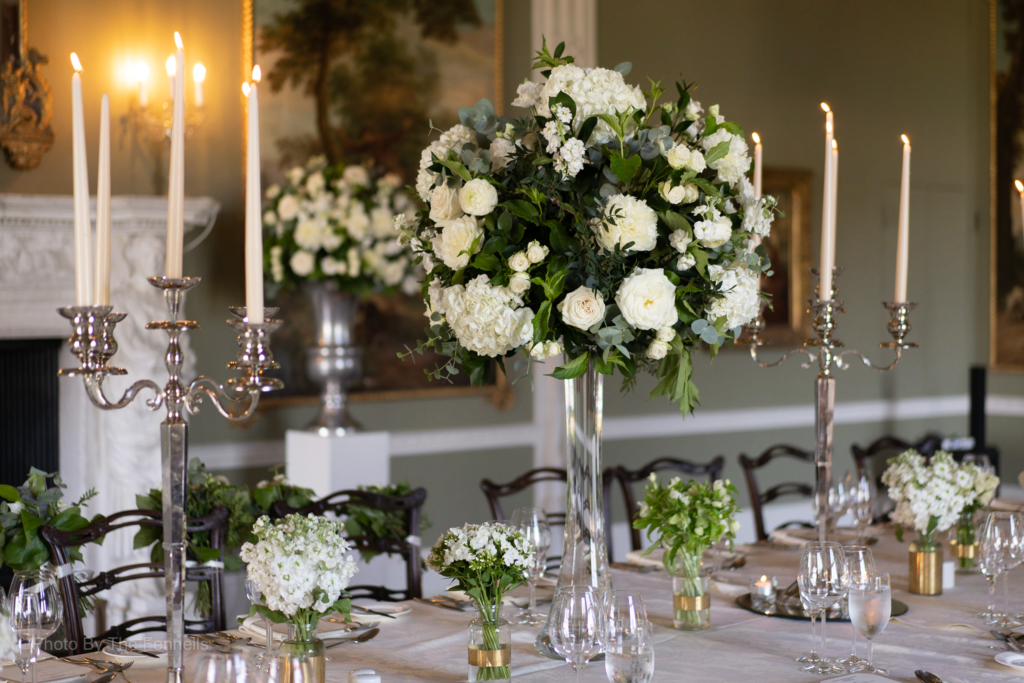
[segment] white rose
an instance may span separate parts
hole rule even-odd
[[[563,321],[567,324],[582,330],[588,330],[596,324],[604,320],[606,305],[602,299],[593,289],[582,286],[569,294],[558,304],[557,309],[561,312]]]
[[[464,213],[459,203],[457,190],[451,188],[446,185],[440,185],[432,191],[430,202],[430,211],[429,216],[431,220],[436,222],[449,220],[461,217]]]
[[[563,349],[560,343],[556,341],[549,341],[545,343],[545,353],[548,358],[556,356],[562,353]]]
[[[342,177],[345,182],[353,186],[368,186],[369,182],[369,175],[367,171],[363,166],[357,165],[353,165],[345,168]]]
[[[684,202],[688,194],[686,190],[685,186],[672,186],[671,181],[665,181],[660,188],[660,192],[665,200],[672,204],[679,204]]]
[[[468,252],[472,248],[474,241],[483,236],[483,230],[479,227],[477,219],[471,216],[462,217],[438,224],[442,229],[441,233],[433,238],[433,248],[436,255],[450,268],[457,270],[467,267],[472,254]],[[479,242],[474,252],[479,249]]]
[[[676,330],[672,327],[663,327],[657,331],[656,336],[656,340],[666,342],[672,341],[676,335]]]
[[[681,229],[672,232],[669,237],[669,244],[680,253],[685,253],[691,241],[691,239],[687,231]]]
[[[540,244],[538,241],[534,240],[528,244],[526,253],[530,262],[535,264],[543,261],[549,253],[549,248]]]
[[[273,210],[269,210],[264,213],[263,218],[263,223],[269,225],[273,225],[277,223],[278,219],[277,214]]]
[[[290,267],[295,274],[300,277],[305,277],[312,273],[315,267],[315,259],[312,253],[303,250],[299,250],[293,254],[289,262]]]
[[[710,220],[697,221],[694,225],[694,235],[701,244],[708,248],[713,248],[718,247],[728,242],[732,234],[732,225],[731,220],[726,216],[718,215]]]
[[[537,360],[543,360],[547,358],[546,349],[546,344],[543,342],[537,344],[529,345],[530,356]]]
[[[706,168],[706,161],[703,153],[698,150],[693,150],[690,157],[689,168],[698,174],[703,172]]]
[[[699,187],[693,183],[688,183],[684,185],[685,195],[681,203],[687,204],[695,202],[699,199]]]
[[[515,272],[510,280],[509,287],[515,294],[520,295],[529,290],[530,286],[530,276],[524,272]]]
[[[683,169],[690,161],[690,150],[685,144],[676,144],[666,153],[666,159],[671,167],[675,169]]]
[[[496,206],[498,198],[495,188],[485,179],[477,178],[466,183],[458,192],[458,197],[462,210],[471,215],[478,216],[484,216],[490,213]]]
[[[643,201],[627,195],[614,195],[608,200],[603,210],[605,221],[594,224],[593,229],[598,243],[605,251],[612,252],[616,245],[624,246],[629,243],[633,243],[628,251],[649,251],[655,247],[657,239],[657,214]]]
[[[518,252],[511,256],[508,260],[509,265],[512,270],[518,272],[525,272],[530,266],[530,260],[525,252]]]
[[[658,360],[665,358],[669,350],[669,346],[665,341],[659,340],[654,340],[650,345],[646,351],[646,357],[651,359]]]
[[[277,212],[280,218],[284,221],[288,221],[294,219],[298,214],[300,206],[297,198],[293,195],[287,194],[280,199],[277,208]]]
[[[618,289],[615,299],[623,316],[629,324],[638,329],[651,330],[674,325],[679,318],[675,306],[675,288],[662,269],[650,269],[638,268],[625,279]]]

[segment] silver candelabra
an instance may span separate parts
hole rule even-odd
[[[166,418],[161,424],[163,527],[167,621],[169,648],[167,683],[181,683],[184,635],[185,519],[187,449],[188,426],[183,413],[197,413],[205,398],[209,398],[220,413],[229,420],[243,420],[254,412],[261,393],[282,388],[281,380],[264,376],[266,370],[278,367],[270,351],[270,336],[282,323],[271,319],[278,309],[266,308],[263,323],[249,323],[245,307],[230,307],[234,318],[227,321],[238,333],[239,350],[236,361],[228,362],[228,368],[240,370],[241,375],[222,384],[201,375],[186,385],[181,380],[183,357],[180,341],[181,332],[200,328],[197,322],[179,319],[185,292],[200,283],[199,277],[174,278],[152,277],[147,280],[164,293],[170,320],[148,322],[147,329],[165,330],[170,340],[164,355],[169,378],[163,388],[150,379],[140,380],[131,385],[117,401],[105,396],[103,384],[108,375],[126,375],[125,369],[109,365],[118,348],[114,333],[116,324],[126,317],[126,313],[114,312],[112,306],[72,306],[59,309],[60,314],[70,320],[73,330],[69,343],[80,363],[79,367],[59,370],[61,376],[81,376],[92,403],[103,410],[120,409],[128,405],[146,388],[156,395],[145,403],[153,411],[166,406]]]
[[[862,353],[851,349],[845,349],[842,341],[834,337],[837,313],[845,312],[842,301],[837,298],[836,282],[843,269],[834,267],[830,299],[822,301],[816,298],[808,301],[809,313],[813,314],[812,326],[817,337],[807,339],[802,347],[791,349],[775,362],[763,362],[758,356],[759,349],[767,343],[760,335],[766,325],[763,314],[749,324],[739,342],[749,344],[752,360],[762,367],[769,368],[779,366],[794,355],[803,354],[808,357],[801,367],[809,368],[817,361],[819,370],[816,380],[815,447],[816,481],[814,501],[819,541],[828,541],[829,504],[828,495],[831,484],[831,470],[833,446],[833,423],[836,369],[846,370],[850,367],[845,357],[852,356],[858,358],[868,367],[880,372],[892,370],[900,360],[904,349],[916,348],[918,344],[904,341],[911,328],[908,318],[909,313],[917,304],[913,302],[882,303],[891,313],[887,328],[894,341],[879,343],[880,348],[893,348],[896,357],[887,365],[877,365]]]

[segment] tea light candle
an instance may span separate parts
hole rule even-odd
[[[755,608],[762,608],[774,603],[777,583],[776,577],[769,577],[763,575],[758,579],[750,579],[750,590],[751,600]]]

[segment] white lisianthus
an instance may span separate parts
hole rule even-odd
[[[479,275],[465,286],[457,285],[444,290],[446,319],[460,342],[464,347],[481,355],[495,357],[521,347],[532,339],[534,311],[526,307],[515,309],[509,306],[513,296],[503,288],[491,286],[486,275]]]
[[[730,268],[724,268],[719,265],[708,266],[708,275],[717,284],[722,295],[714,300],[708,310],[708,317],[713,320],[723,316],[727,318],[726,327],[732,329],[746,324],[759,315],[758,274],[754,273],[742,263]]]
[[[684,111],[684,117],[690,121],[696,121],[702,117],[703,110],[699,102],[691,98]]]
[[[433,156],[445,159],[451,150],[459,152],[464,144],[474,141],[476,137],[476,132],[461,124],[457,124],[440,136],[438,140],[430,144],[421,154],[416,183],[416,191],[424,202],[429,201],[433,185],[440,176],[427,169],[434,163]]]
[[[676,331],[674,327],[663,327],[658,330],[656,334],[656,338],[658,341],[669,342],[673,340],[676,336]]]
[[[300,250],[294,253],[289,261],[289,264],[293,272],[300,277],[305,277],[311,274],[315,268],[316,263],[314,255],[308,251]]]
[[[478,251],[480,246],[479,241],[483,234],[476,218],[472,216],[464,216],[437,224],[443,229],[433,240],[433,251],[450,269],[458,270],[466,267],[472,255]],[[475,241],[477,247],[472,249]]]
[[[518,86],[517,91],[517,98],[513,100],[512,106],[523,108],[529,108],[537,106],[540,101],[541,92],[544,86],[543,84],[532,82],[527,80]]]
[[[477,178],[466,183],[458,192],[458,198],[460,206],[465,213],[475,216],[485,216],[493,211],[498,201],[497,191],[488,181],[482,178]]]
[[[645,357],[655,360],[660,360],[666,357],[669,349],[668,343],[657,339],[652,341],[645,353]]]
[[[525,252],[517,252],[508,258],[509,267],[514,271],[518,273],[525,272],[531,264],[530,260]]]
[[[541,262],[545,259],[549,252],[549,247],[542,245],[537,241],[535,240],[528,243],[526,254],[530,262],[531,263],[536,264]]]
[[[721,143],[729,141],[728,152],[722,157],[710,163],[710,167],[718,172],[718,177],[721,182],[734,183],[739,181],[749,169],[750,165],[747,142],[740,136],[734,135],[722,127],[714,133],[702,139],[701,143],[705,151],[709,152]]]
[[[511,156],[515,148],[514,141],[500,137],[491,142],[489,149],[491,156],[491,167],[492,171],[503,169],[512,161]]]
[[[698,221],[694,225],[694,235],[701,245],[710,248],[719,247],[728,242],[732,235],[732,224],[728,216],[722,215],[715,209],[712,213],[712,218]]]
[[[521,295],[530,289],[530,278],[528,274],[524,272],[515,272],[510,279],[509,287],[514,294]]]
[[[289,221],[295,218],[298,214],[300,207],[298,198],[291,194],[287,194],[280,199],[277,208],[277,212],[282,221]]]
[[[680,229],[672,232],[669,237],[669,244],[680,253],[685,253],[691,241],[691,238],[687,231]]]
[[[585,286],[581,286],[567,295],[557,306],[557,310],[561,312],[562,318],[565,323],[582,330],[587,330],[605,319],[606,306],[600,295],[592,289]]]
[[[605,220],[594,224],[594,230],[597,242],[605,251],[612,252],[617,244],[624,248],[626,244],[633,243],[626,251],[650,251],[655,247],[657,239],[657,215],[644,201],[628,195],[613,195],[604,206],[603,213]]]
[[[675,169],[681,169],[685,167],[689,164],[691,155],[690,148],[683,144],[675,144],[666,154],[666,159],[670,166]]]
[[[345,168],[342,174],[342,179],[351,186],[358,187],[364,187],[369,185],[369,175],[366,169],[360,165],[350,165]]]
[[[661,269],[652,269],[638,268],[625,279],[618,289],[615,299],[623,316],[629,324],[638,329],[651,330],[674,325],[679,318],[675,305],[675,287]]]

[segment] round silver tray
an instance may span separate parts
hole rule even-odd
[[[747,593],[739,596],[736,600],[737,605],[748,611],[766,616],[802,620],[809,620],[810,616],[806,612],[801,605],[793,605],[789,603],[778,603],[767,609],[757,609],[752,605],[751,595]],[[909,610],[908,605],[898,600],[892,599],[891,617],[897,617],[906,614]],[[848,614],[839,612],[835,610],[829,610],[828,621],[850,621]]]

